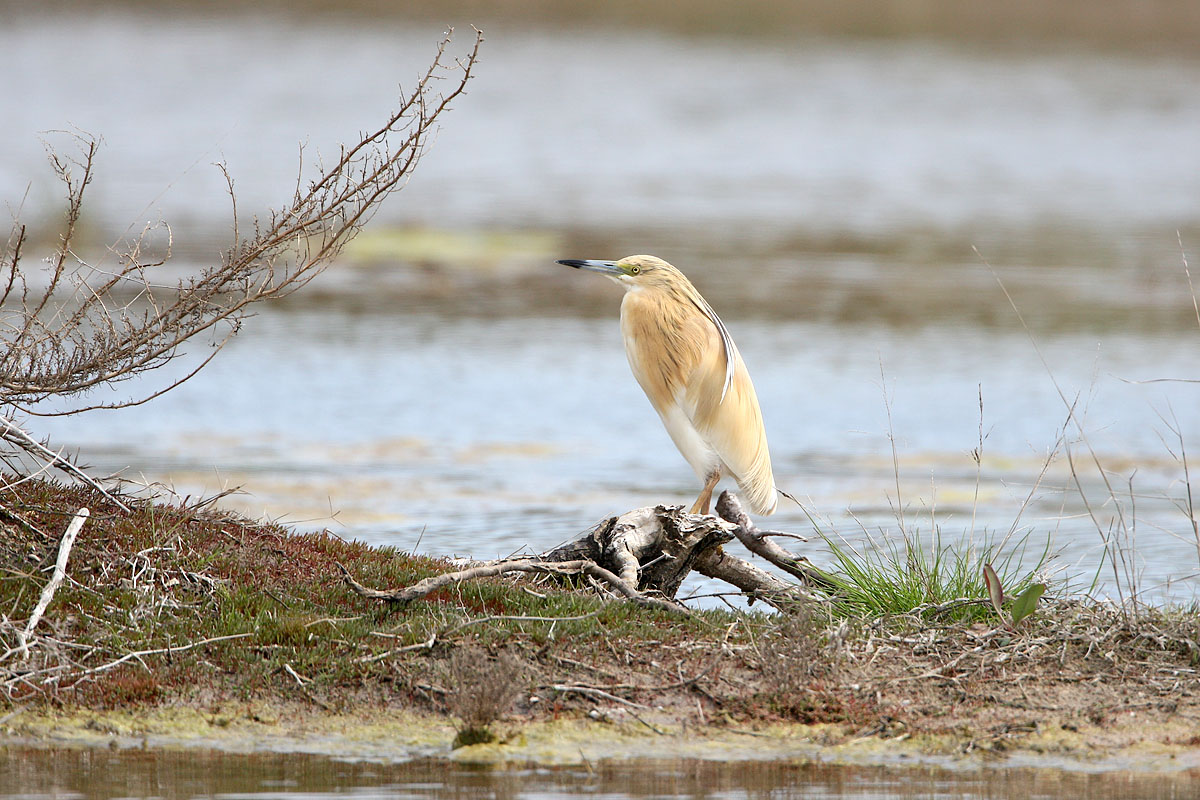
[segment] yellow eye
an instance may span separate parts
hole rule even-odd
[[[640,267],[635,265],[630,268],[630,274],[635,275],[639,274],[641,270]]]

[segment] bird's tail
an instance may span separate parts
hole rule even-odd
[[[777,507],[778,492],[774,483],[769,459],[762,459],[755,469],[749,470],[746,475],[735,476],[740,492],[741,497],[754,513],[765,516],[773,514]]]

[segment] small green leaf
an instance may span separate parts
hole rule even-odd
[[[1037,583],[1029,586],[1017,597],[1013,603],[1011,611],[1013,625],[1017,625],[1025,618],[1033,613],[1039,600],[1046,588],[1045,584]]]
[[[984,563],[983,572],[985,582],[991,603],[997,614],[1003,619],[1003,608],[1004,595],[1002,586],[998,575],[990,563]]]

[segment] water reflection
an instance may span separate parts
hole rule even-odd
[[[103,800],[110,798],[224,798],[228,800],[315,800],[328,797],[391,798],[549,798],[575,796],[603,798],[829,798],[833,800],[889,800],[893,798],[1031,799],[1072,797],[1131,800],[1184,797],[1195,788],[1195,778],[1187,774],[1075,773],[1041,770],[980,768],[951,771],[929,766],[889,767],[837,766],[816,763],[673,761],[602,762],[581,767],[546,768],[536,767],[481,768],[435,760],[392,763],[341,761],[308,755],[261,753],[245,755],[205,751],[156,751],[84,749],[35,749],[9,746],[0,749],[0,800],[29,800],[46,797]]]

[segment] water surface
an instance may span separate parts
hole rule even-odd
[[[316,756],[268,753],[246,755],[204,751],[49,749],[0,748],[0,800],[33,800],[37,798],[226,798],[230,800],[319,800],[332,797],[385,798],[550,798],[583,796],[595,798],[829,798],[833,800],[891,800],[895,798],[952,798],[990,800],[1086,797],[1096,800],[1134,800],[1187,797],[1196,782],[1186,775],[1148,775],[1133,773],[1068,773],[1049,770],[986,768],[953,771],[929,766],[891,767],[838,766],[804,762],[712,762],[687,760],[608,762],[557,768],[511,766],[499,770],[432,760],[391,763],[334,760]]]

